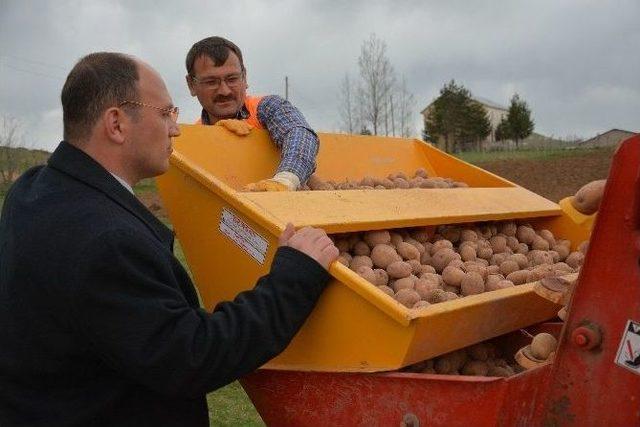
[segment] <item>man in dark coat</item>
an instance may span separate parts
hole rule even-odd
[[[205,394],[251,372],[283,350],[311,312],[329,278],[326,268],[337,256],[337,250],[323,230],[307,228],[295,232],[289,224],[283,234],[269,274],[260,279],[253,290],[240,294],[233,302],[220,303],[212,314],[200,308],[192,281],[172,253],[173,234],[134,197],[131,187],[142,178],[159,175],[167,170],[172,137],[179,135],[176,109],[160,76],[147,63],[116,53],[100,53],[84,56],[69,74],[62,92],[64,138],[46,165],[29,170],[11,187],[0,218],[0,426],[110,425],[115,426],[208,426]]]

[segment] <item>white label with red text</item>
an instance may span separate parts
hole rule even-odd
[[[220,231],[231,239],[235,243],[257,261],[262,265],[265,260],[268,247],[268,242],[237,215],[227,208],[223,208],[219,226]]]
[[[616,364],[622,367],[630,370],[639,375],[640,375],[640,323],[635,321],[629,320],[625,328],[618,350],[615,360]]]

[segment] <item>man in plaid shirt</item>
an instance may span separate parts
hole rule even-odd
[[[208,37],[194,44],[188,52],[186,60],[187,75],[186,79],[191,95],[197,97],[203,109],[198,123],[209,125],[219,124],[239,135],[247,135],[252,127],[266,129],[274,142],[282,151],[280,163],[273,177],[248,185],[245,189],[253,191],[282,191],[295,190],[305,183],[315,169],[315,160],[319,145],[318,137],[306,121],[301,112],[287,101],[276,95],[260,97],[247,95],[246,70],[244,66],[241,51],[235,44],[221,37]]]

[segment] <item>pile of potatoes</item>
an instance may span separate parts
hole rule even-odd
[[[424,373],[433,374],[458,375],[508,377],[524,370],[515,363],[509,363],[505,357],[501,353],[499,348],[491,342],[488,341],[480,343],[431,359],[420,362],[402,369],[403,372]]]
[[[582,265],[587,248],[587,242],[583,242],[576,251],[571,251],[571,241],[556,238],[549,230],[535,230],[530,224],[511,221],[481,223],[373,231],[331,236],[340,252],[338,261],[346,266],[406,307],[416,309],[462,297],[524,284],[550,276],[558,276],[578,271]]]
[[[362,189],[381,189],[379,190],[392,189],[427,188],[449,188],[468,187],[467,183],[456,181],[450,178],[434,177],[429,177],[427,171],[423,168],[419,168],[411,178],[402,172],[393,173],[384,178],[366,176],[360,180],[351,180],[347,179],[342,182],[337,182],[329,180],[325,181],[315,174],[310,177],[306,184],[302,186],[301,190],[339,190]]]

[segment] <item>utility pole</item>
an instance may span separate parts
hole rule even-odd
[[[285,76],[285,100],[289,101],[288,100],[288,91],[289,93],[288,86],[289,88],[288,80],[288,76]]]

